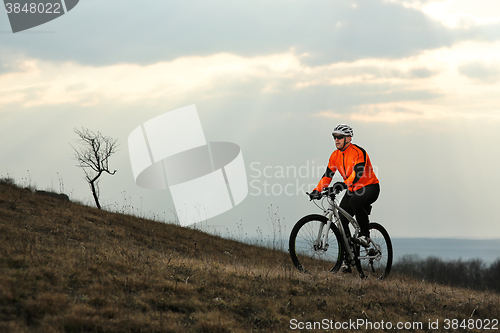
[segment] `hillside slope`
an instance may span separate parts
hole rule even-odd
[[[292,267],[287,253],[252,246],[210,235],[199,231],[90,208],[59,198],[42,195],[0,182],[0,332],[287,332],[295,328],[328,328],[332,331],[342,327],[352,330],[354,323],[364,324],[356,327],[358,331],[386,331],[395,332],[399,322],[406,326],[406,331],[429,331],[429,322],[438,324],[437,331],[447,331],[446,319],[458,319],[455,331],[476,331],[475,326],[499,317],[499,294],[446,287],[394,276],[384,281],[360,280],[357,275],[308,275],[299,273]],[[457,326],[465,319],[473,325],[463,328]]]

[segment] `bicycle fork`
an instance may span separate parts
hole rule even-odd
[[[328,219],[327,223],[321,223],[316,240],[313,245],[315,251],[321,250],[325,251],[327,250],[329,246],[327,242],[328,241],[327,237],[329,228],[330,230],[331,224],[331,219]],[[326,230],[324,233],[323,234],[323,230]],[[327,228],[325,229],[325,224]]]
[[[333,212],[328,215],[327,222],[322,224],[319,229],[318,234],[316,240],[313,245],[315,251],[322,250],[326,252],[329,246],[328,241],[328,231],[330,230],[333,219]],[[344,243],[343,246],[346,252],[346,258],[348,262],[354,265],[355,256],[349,245],[349,242],[343,229],[342,222],[341,224],[339,216],[335,215],[335,220],[336,218],[337,223],[335,223],[339,229],[341,233],[342,237]]]

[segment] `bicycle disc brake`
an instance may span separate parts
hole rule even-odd
[[[322,241],[321,240],[317,240],[313,243],[313,247],[314,251],[322,251],[326,252],[329,246],[329,245],[327,242],[323,248],[322,243]]]

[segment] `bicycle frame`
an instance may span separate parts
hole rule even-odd
[[[344,247],[347,253],[347,257],[349,261],[353,261],[355,258],[353,251],[349,245],[349,241],[346,234],[340,219],[340,215],[339,212],[347,218],[350,224],[352,224],[355,230],[354,235],[356,238],[360,230],[359,225],[355,219],[351,215],[338,205],[335,200],[331,199],[329,202],[329,206],[324,212],[324,216],[327,217],[327,223],[324,223],[320,226],[317,239],[314,244],[320,244],[320,248],[327,250],[327,238],[328,232],[322,233],[326,224],[327,231],[331,228],[331,223],[335,223],[336,226],[339,230],[343,238],[344,243]],[[333,215],[335,218],[335,222],[333,222]],[[359,259],[365,259],[365,257],[361,258]]]
[[[332,223],[334,223],[339,230],[342,236],[348,260],[352,263],[355,257],[351,247],[342,223],[341,222],[339,212],[347,218],[350,224],[352,224],[354,228],[354,238],[358,235],[360,230],[359,225],[355,219],[351,215],[338,205],[334,198],[329,201],[329,207],[324,212],[324,216],[327,217],[327,223],[324,223],[320,226],[317,239],[314,243],[319,245],[322,249],[326,250],[328,246],[327,243],[327,238],[328,232],[323,233],[324,228],[326,225],[328,231]],[[372,242],[371,243],[377,251],[376,250],[376,255],[357,256],[359,260],[366,259],[374,259],[379,260],[381,255],[380,245]],[[332,216],[335,216],[335,222],[333,222]]]

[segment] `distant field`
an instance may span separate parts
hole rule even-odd
[[[394,251],[396,260],[404,255],[415,254],[422,258],[433,256],[438,257],[444,260],[455,260],[459,259],[466,260],[481,258],[486,264],[490,264],[500,257],[500,239],[484,240],[456,239],[443,239],[421,238],[396,238],[391,240],[393,241]]]

